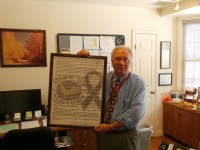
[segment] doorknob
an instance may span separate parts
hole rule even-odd
[[[155,94],[155,92],[153,91],[151,91],[151,94]]]

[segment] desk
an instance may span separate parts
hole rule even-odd
[[[66,127],[50,127],[53,130],[55,136],[63,136],[63,135],[66,135],[66,132],[69,128]],[[37,119],[33,121],[38,121],[38,124],[39,126],[45,126],[43,125],[43,119]],[[22,124],[24,123],[20,121],[19,122],[13,122],[13,123],[16,123],[18,125],[18,127],[20,129],[22,128]],[[5,133],[0,133],[0,138],[3,138],[5,134]],[[7,125],[4,122],[0,122],[0,125]],[[60,133],[59,132],[62,132],[63,135],[60,135]],[[63,134],[64,132],[61,131],[65,131],[65,134]],[[29,121],[25,121],[25,122],[29,122]],[[8,124],[10,124],[8,123]],[[36,127],[36,126],[35,126]]]
[[[29,127],[31,128],[40,127],[38,126],[42,127],[43,125],[43,120],[39,119],[41,120],[37,120],[22,122],[18,122],[7,124],[5,124],[1,123],[1,128],[0,132],[1,130],[0,137],[0,149],[2,149],[4,138],[4,137],[8,131],[16,129],[19,130],[23,128],[23,129],[27,129],[29,126],[28,122],[29,123],[37,126]],[[66,131],[67,129],[63,127],[49,127],[52,129],[54,136],[55,137],[60,136],[64,136],[68,133]],[[54,149],[62,150],[60,149],[65,150],[67,149],[67,147],[63,147],[57,148],[57,147]],[[62,132],[62,135],[59,133]],[[28,126],[23,126],[26,125]],[[57,144],[59,143],[54,143]],[[34,134],[33,136],[35,136]],[[62,144],[61,142],[60,144]],[[25,123],[27,124],[24,124]],[[3,132],[5,133],[2,133]],[[69,142],[70,144],[70,141]]]
[[[54,134],[55,137],[59,136],[63,136],[68,135],[72,140],[74,144],[73,145],[73,146],[67,148],[67,150],[96,150],[96,138],[95,133],[92,128],[81,128],[75,127],[77,128],[63,127],[49,127],[53,130]],[[1,142],[5,134],[6,133],[0,133],[0,144],[1,146]],[[38,121],[41,127],[42,126],[43,126],[42,118],[41,120],[39,119]],[[17,123],[20,129],[21,127],[21,122],[17,122]],[[0,123],[1,124],[6,124],[4,123]],[[63,149],[62,147],[61,149]]]

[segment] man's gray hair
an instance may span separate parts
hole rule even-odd
[[[127,50],[132,58],[132,52],[131,48],[127,47],[129,46],[122,45],[118,45],[120,46],[116,46],[113,50],[111,54],[111,60],[113,57],[113,55],[116,50],[120,49]]]

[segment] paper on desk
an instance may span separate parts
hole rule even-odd
[[[32,111],[28,111],[27,113],[26,111],[26,117],[28,118],[32,118]]]
[[[43,119],[43,126],[47,126],[47,119]]]
[[[42,110],[38,110],[36,111],[35,112],[35,117],[41,117],[42,116],[41,111]]]
[[[14,118],[19,119],[21,119],[21,113],[14,113]]]
[[[11,130],[15,129],[19,129],[19,128],[17,123],[14,123],[10,124],[0,125],[0,133],[5,133]]]
[[[35,120],[31,121],[27,121],[21,122],[21,127],[22,129],[31,128],[39,127],[40,125],[38,121],[39,120]]]

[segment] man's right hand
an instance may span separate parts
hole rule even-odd
[[[81,57],[86,57],[90,56],[89,52],[86,50],[81,50],[76,54]]]

